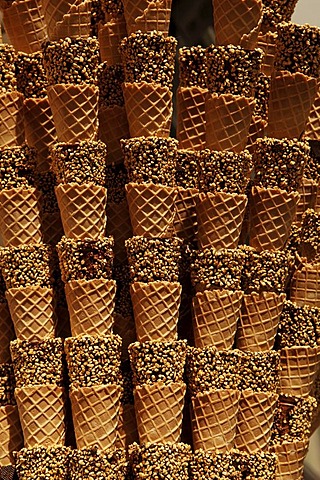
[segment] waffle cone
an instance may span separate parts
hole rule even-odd
[[[252,188],[251,218],[250,245],[259,251],[264,250],[281,250],[284,246],[289,237],[291,227],[296,215],[297,205],[300,195],[296,192],[289,193],[283,190],[276,188],[265,189],[257,186]]]
[[[167,282],[157,281],[148,283],[136,282],[132,283],[130,287],[131,298],[133,307],[137,337],[138,342],[144,342],[153,340],[166,341],[177,340],[177,327],[181,300],[182,286],[177,282]]]
[[[6,291],[6,296],[17,339],[22,340],[34,341],[37,340],[41,341],[55,336],[53,297],[53,292],[52,288],[36,286],[27,286],[29,287],[11,288]]]
[[[23,437],[19,419],[18,409],[16,405],[9,405],[5,406],[0,406],[0,462],[1,466],[7,466],[14,463],[14,457],[13,452],[20,450],[23,446]]]
[[[62,84],[47,87],[47,91],[58,141],[69,143],[75,143],[81,141],[89,141],[96,140],[98,129],[98,88],[94,86],[84,84],[82,85],[71,85]]]
[[[194,188],[186,189],[182,187],[176,187],[177,193],[175,202],[175,206],[174,229],[175,235],[186,240],[190,242],[194,242],[196,237],[197,229],[196,202],[196,198],[198,194],[198,190]]]
[[[27,53],[31,53],[41,51],[42,44],[47,38],[46,26],[40,3],[36,0],[25,0],[22,2],[18,0],[15,0],[10,7],[3,10],[3,23],[8,37],[11,43],[17,51],[21,51]]]
[[[121,263],[126,261],[127,257],[125,245],[125,240],[132,236],[132,229],[130,220],[128,204],[126,198],[120,203],[109,203],[107,206],[107,215],[108,219],[107,226],[107,235],[112,235],[114,238],[114,250],[115,260]]]
[[[49,147],[56,142],[56,134],[49,102],[47,97],[43,98],[29,98],[24,101],[24,123],[26,143],[31,147],[37,148],[37,169],[44,172],[50,169],[49,156]]]
[[[310,208],[314,208],[316,203],[318,191],[318,186],[317,182],[306,178],[302,178],[302,184],[298,191],[299,191],[300,197],[299,201],[297,205],[296,222],[302,222],[302,216],[305,211]]]
[[[55,187],[55,191],[60,211],[64,233],[67,237],[77,239],[83,239],[87,238],[96,239],[101,236],[105,236],[106,226],[106,220],[107,190],[103,187],[91,183],[85,184],[69,183],[71,184],[61,184]]]
[[[278,395],[266,392],[254,392],[245,390],[241,392],[238,416],[237,429],[235,440],[235,447],[249,454],[257,453],[268,450],[268,446],[271,436],[271,432],[277,403]]]
[[[262,21],[262,5],[261,0],[247,0],[243,1],[233,0],[213,0],[215,41],[216,45],[240,45],[246,48],[251,49],[255,48]]]
[[[113,313],[115,305],[116,283],[114,280],[97,279],[91,280],[75,280],[68,282],[65,286],[66,299],[70,316],[71,334],[74,337],[84,334],[93,335],[107,335],[111,334],[114,321],[113,318]]]
[[[65,393],[64,389],[55,385],[37,385],[15,389],[15,397],[17,402],[24,440],[24,446],[27,448],[33,448],[40,445],[46,447],[63,446],[65,438],[64,409]]]
[[[86,38],[90,36],[91,22],[91,0],[84,0],[82,1],[70,6],[68,13],[64,14],[61,20],[55,23],[54,27],[50,29],[49,35],[51,40],[55,41],[60,39],[67,38],[75,39],[82,38]]]
[[[267,126],[267,121],[262,118],[258,116],[253,116],[251,121],[246,148],[251,152],[249,153],[253,153],[255,148],[255,142],[256,142],[258,138],[263,138],[265,135],[265,130]]]
[[[57,23],[62,21],[65,14],[69,14],[68,13],[70,9],[73,4],[77,6],[83,3],[84,0],[42,0],[41,3],[44,16],[47,27],[49,37],[51,40],[52,33],[54,33],[55,29]]]
[[[135,83],[123,83],[123,90],[125,105],[129,127],[130,137],[150,136],[169,137],[172,118],[172,93],[168,87],[164,87],[154,83],[139,82]]]
[[[272,350],[274,345],[280,318],[285,298],[284,294],[279,295],[273,292],[262,292],[258,294],[254,293],[248,295],[244,295],[240,318],[237,329],[236,345],[239,350],[254,352],[266,352]]]
[[[89,387],[84,387],[77,389],[73,389],[70,393],[73,420],[77,446],[78,449],[89,447],[96,445],[99,449],[107,449],[115,447],[120,404],[120,396],[121,390],[118,385],[94,385]]]
[[[318,88],[316,96],[309,115],[305,129],[304,138],[316,141],[320,141],[320,85],[318,81]]]
[[[180,440],[182,425],[182,418],[186,386],[183,382],[177,383],[173,382],[167,385],[162,382],[157,382],[152,385],[147,385],[137,386],[134,391],[135,406],[137,425],[140,443],[178,443]]]
[[[199,394],[192,398],[192,405],[193,413],[192,420],[193,442],[194,450],[202,449],[205,451],[216,451],[222,453],[226,453],[233,448],[236,432],[237,418],[239,406],[240,392],[236,390],[212,390],[205,393]]]
[[[276,480],[301,480],[303,477],[303,466],[304,460],[307,454],[309,442],[307,441],[298,441],[294,442],[289,442],[291,443],[284,442],[275,446],[271,448],[277,456]]]
[[[0,93],[0,143],[1,147],[8,147],[19,146],[24,143],[24,135],[23,112],[23,95],[13,90],[13,92]]]
[[[63,228],[60,214],[60,210],[56,212],[48,213],[41,213],[41,222],[42,226],[43,242],[50,245],[56,245],[60,240],[63,235]]]
[[[2,190],[0,193],[0,232],[4,246],[8,246],[12,247],[35,243],[41,243],[42,239],[39,200],[39,195],[36,189],[32,188],[21,188],[17,189]]]
[[[206,147],[212,150],[216,150],[221,151],[226,150],[238,153],[244,149],[247,143],[252,116],[255,104],[255,99],[229,94],[208,94],[205,104],[206,136]]]
[[[274,65],[276,50],[277,49],[276,44],[276,38],[277,34],[273,32],[268,32],[264,34],[259,34],[257,42],[256,47],[262,49],[264,53],[262,60],[261,71],[264,74],[270,77],[273,75],[274,69]]]
[[[237,327],[237,323],[239,318],[243,295],[241,291],[236,291],[232,292],[227,290],[211,290],[197,293],[192,302],[193,310],[193,318],[194,340],[196,348],[204,348],[211,345],[220,350],[224,350],[231,349],[233,345]]]
[[[319,347],[314,348],[302,346],[294,347],[282,349],[280,357],[281,362],[280,381],[280,389],[281,393],[293,396],[308,396],[310,393],[320,365],[320,351]]]
[[[290,300],[299,306],[307,305],[314,306],[320,308],[320,264],[305,264],[299,269],[295,272],[292,278],[290,289]]]
[[[168,34],[170,21],[172,0],[123,0],[125,18],[129,35],[134,32],[140,30],[143,32],[150,32],[155,30],[166,35]]]
[[[214,194],[210,193],[200,193],[196,199],[196,208],[198,228],[197,239],[199,247],[203,249],[209,247],[213,247],[217,249],[226,248],[236,248],[239,240],[246,207],[248,200],[247,195],[236,194],[230,193],[218,192]]]
[[[173,230],[173,223],[175,215],[175,201],[177,194],[176,188],[150,183],[141,184],[133,183],[126,184],[126,195],[129,208],[129,212],[133,233],[133,235],[139,236],[167,238],[172,236]]]
[[[270,137],[281,138],[299,138],[304,131],[309,115],[317,93],[317,79],[309,77],[301,73],[292,73],[285,71],[281,71],[276,73],[272,78],[270,89],[267,135]]]
[[[105,24],[99,24],[98,31],[98,35],[100,50],[101,62],[106,62],[110,65],[121,64],[121,56],[119,50],[119,45],[121,41],[127,34],[126,24],[125,20],[123,16],[117,16],[117,17],[110,19],[110,21]]]
[[[196,86],[190,87],[179,87],[177,90],[177,121],[176,134],[180,149],[200,150],[204,149],[206,145],[205,132],[205,99],[207,94],[207,90]]]
[[[116,446],[118,448],[127,448],[133,443],[139,441],[137,429],[137,425],[136,421],[134,405],[129,404],[125,404],[120,406],[120,410],[119,417],[117,437]]]
[[[107,145],[107,164],[118,164],[123,162],[123,155],[120,144],[120,139],[130,138],[129,129],[126,111],[124,107],[118,106],[114,106],[112,107],[99,109],[99,123],[98,138]]]

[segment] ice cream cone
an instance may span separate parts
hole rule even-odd
[[[252,116],[255,104],[255,99],[229,94],[208,94],[205,103],[206,137],[206,147],[212,150],[216,150],[220,151],[227,150],[239,153],[244,149],[247,143]]]
[[[61,184],[55,187],[55,191],[60,211],[64,233],[67,237],[77,239],[83,239],[87,238],[96,239],[100,236],[105,236],[107,218],[106,217],[107,193],[106,188],[91,183],[85,184],[70,183],[68,184]]]
[[[195,346],[199,348],[203,348],[207,346],[212,345],[219,349],[231,349],[233,345],[237,327],[237,323],[239,318],[243,295],[241,291],[232,292],[227,290],[213,290],[211,291],[198,292],[193,299],[193,325]]]
[[[219,192],[213,194],[208,192],[207,194],[201,193],[196,198],[196,208],[198,229],[197,238],[199,248],[213,247],[217,249],[226,248],[236,248],[239,240],[246,207],[248,200],[247,195]]]
[[[241,392],[239,407],[237,426],[237,431],[235,439],[235,447],[249,454],[252,454],[267,450],[271,435],[271,431],[274,419],[278,396],[274,394],[266,392],[255,392],[246,390]]]
[[[246,48],[251,49],[255,48],[262,21],[262,4],[261,0],[244,0],[246,1],[230,0],[225,1],[217,0],[213,0],[215,41],[216,45],[240,45]]]
[[[177,193],[175,204],[174,231],[177,236],[191,242],[194,242],[196,238],[197,228],[196,203],[196,198],[198,195],[198,190],[193,188],[187,189],[180,187],[176,187]]]
[[[277,456],[276,480],[301,480],[303,476],[303,463],[308,451],[309,442],[305,440],[305,441],[288,442],[284,442],[280,444],[273,446],[272,449]]]
[[[159,282],[146,283],[138,282],[131,284],[130,289],[138,341],[143,342],[154,340],[164,341],[177,340],[177,326],[178,322],[182,288],[179,283],[169,282]]]
[[[41,243],[42,239],[39,200],[39,195],[36,189],[32,188],[21,188],[17,189],[2,190],[0,193],[0,232],[4,246],[18,246],[26,244]]]
[[[172,236],[173,232],[173,223],[175,215],[175,201],[177,194],[176,188],[150,183],[141,184],[133,183],[126,184],[126,193],[133,235],[142,236],[167,238]]]
[[[192,398],[192,404],[193,414],[192,419],[193,441],[194,449],[197,450],[201,448],[205,451],[214,451],[226,453],[233,448],[236,433],[237,417],[239,408],[240,392],[236,390],[212,390],[205,393],[199,394]]]
[[[60,21],[57,21],[53,27],[54,28],[50,28],[50,32],[48,32],[50,39],[54,41],[65,38],[77,39],[80,38],[86,38],[90,36],[91,26],[91,0],[84,0],[75,4],[71,4],[68,13],[64,14]]]
[[[107,145],[107,160],[108,164],[118,164],[123,162],[123,155],[120,143],[121,139],[129,138],[129,127],[125,108],[120,106],[114,106],[112,107],[99,109],[99,123],[98,138]]]
[[[299,306],[307,305],[316,307],[320,308],[320,264],[305,264],[299,269],[295,272],[292,278],[290,289],[290,300]]]
[[[23,95],[13,90],[13,92],[0,93],[0,147],[6,147],[19,146],[24,143],[24,135],[23,112]]]
[[[6,406],[1,406],[0,409],[0,463],[2,467],[7,466],[14,463],[14,457],[13,452],[20,450],[23,446],[23,437],[19,419],[18,409],[16,405],[8,405]]]
[[[120,410],[118,426],[117,439],[116,444],[117,448],[128,448],[132,444],[139,441],[137,427],[134,405],[129,404],[125,404],[120,406]]]
[[[273,348],[285,297],[284,294],[279,295],[273,292],[262,292],[258,294],[254,293],[248,295],[244,295],[240,318],[237,329],[236,345],[239,350],[254,352],[266,352],[272,350]]]
[[[130,220],[128,204],[126,199],[119,203],[109,203],[107,206],[107,215],[108,219],[107,226],[107,235],[112,235],[114,238],[114,250],[115,260],[120,263],[126,261],[127,257],[125,245],[125,240],[132,236],[132,229]]]
[[[17,51],[21,51],[27,53],[31,53],[41,51],[42,44],[47,38],[46,26],[40,3],[36,0],[23,0],[25,1],[14,0],[11,6],[3,10],[3,23],[8,37],[11,43]]]
[[[254,116],[253,116],[251,121],[246,148],[251,152],[249,153],[253,153],[255,148],[255,143],[258,138],[263,138],[265,135],[265,130],[267,126],[267,121],[260,117]]]
[[[317,93],[308,118],[304,134],[304,138],[316,141],[320,141],[320,84],[318,81],[318,88]]]
[[[301,187],[299,188],[300,198],[297,206],[296,221],[301,223],[303,213],[309,208],[314,208],[316,203],[318,191],[318,186],[317,182],[307,178],[303,178]]]
[[[11,288],[6,291],[6,296],[16,335],[19,340],[44,340],[55,336],[53,297],[53,291],[51,288],[36,286],[28,286],[30,287]]]
[[[289,192],[276,188],[263,188],[256,186],[252,188],[251,218],[250,245],[259,251],[264,250],[281,250],[284,246],[289,237],[291,227],[296,215],[297,206],[300,196],[297,192]]]
[[[98,131],[98,88],[87,84],[79,85],[71,85],[61,84],[47,87],[47,91],[57,136],[59,142],[74,143],[81,141],[89,141],[96,140]]]
[[[207,90],[196,86],[190,87],[179,87],[177,91],[177,121],[176,134],[180,149],[200,150],[205,148],[206,144],[205,133],[205,99],[208,92]]]
[[[7,302],[0,302],[0,346],[1,344],[0,353],[0,364],[5,363],[11,363],[10,347],[10,343],[15,337],[14,329],[10,314],[9,308]]]
[[[112,19],[111,19],[105,24],[99,24],[98,31],[98,36],[100,48],[100,52],[101,62],[106,62],[110,65],[121,64],[121,56],[119,50],[119,45],[121,41],[127,34],[126,24],[125,20],[123,16],[118,16]]]
[[[42,0],[41,4],[44,15],[45,21],[47,28],[49,37],[50,39],[52,34],[55,30],[55,27],[57,23],[62,21],[65,14],[69,14],[68,13],[72,5],[78,6],[84,2],[84,0],[74,0],[73,2],[70,0]]]
[[[270,90],[268,117],[268,125],[266,134],[270,137],[279,138],[299,138],[304,131],[313,104],[317,93],[317,81],[314,77],[309,77],[301,73],[292,73],[285,71],[278,71],[272,78]]]
[[[320,351],[319,347],[314,348],[301,346],[296,347],[286,348],[281,350],[281,354],[280,389],[281,393],[293,396],[308,396],[310,393],[320,365]]]
[[[53,446],[63,446],[65,438],[64,411],[64,400],[65,394],[64,389],[55,385],[37,385],[35,386],[23,387],[15,389],[15,395],[18,407],[20,420],[22,428],[24,440],[24,446],[27,448],[32,448],[40,445],[48,447]]]
[[[71,334],[75,337],[83,334],[96,335],[107,335],[111,334],[114,321],[113,314],[115,304],[116,284],[115,280],[96,279],[91,280],[75,280],[68,282],[65,286],[66,299],[70,316]]]
[[[53,144],[56,140],[56,134],[49,102],[47,97],[43,98],[29,98],[24,101],[24,124],[26,141],[29,146],[37,149],[37,167],[38,171],[46,171],[50,169],[49,156],[49,146]]]
[[[152,385],[146,384],[135,388],[134,393],[136,417],[140,443],[176,443],[180,441],[182,425],[182,417],[186,387],[185,383],[175,383],[165,384],[161,382],[157,382]]]
[[[128,122],[129,126],[130,136],[133,137],[150,136],[169,137],[172,118],[172,93],[168,87],[163,87],[157,84],[142,82],[135,83],[123,83],[123,91]]]
[[[70,393],[71,404],[77,447],[79,449],[97,445],[99,449],[107,449],[115,446],[120,405],[120,396],[121,390],[118,385],[95,385],[88,387],[84,387],[77,389],[73,389]]]
[[[58,212],[52,212],[41,213],[41,222],[42,226],[43,242],[50,245],[56,245],[60,241],[63,234],[63,228],[61,218],[59,210]]]
[[[261,73],[271,77],[274,71],[274,65],[276,50],[277,49],[276,44],[276,40],[277,34],[273,32],[269,32],[264,34],[259,34],[257,42],[256,47],[262,49],[264,53],[262,60]]]
[[[168,34],[170,21],[172,0],[123,0],[124,12],[128,33],[129,35],[134,32],[140,30],[143,32],[149,32],[156,30],[166,35]]]

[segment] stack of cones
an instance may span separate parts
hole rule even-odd
[[[181,259],[181,241],[177,238],[153,238],[135,236],[126,242],[132,284],[130,289],[138,342],[129,346],[130,363],[133,371],[134,401],[139,439],[142,449],[150,449],[155,452],[167,451],[170,461],[175,463],[178,455],[188,447],[181,442],[183,408],[186,386],[183,380],[183,374],[186,355],[186,341],[178,341],[177,329],[182,288],[179,282],[179,259]],[[184,470],[182,463],[173,474],[175,478],[180,478],[178,473]],[[139,463],[142,467],[144,459],[139,459]],[[156,465],[151,465],[152,472]]]
[[[282,22],[277,27],[277,38],[276,42],[277,50],[275,60],[275,73],[272,79],[270,96],[267,135],[279,138],[299,138],[304,131],[317,93],[317,80],[319,76],[319,68],[313,59],[319,55],[319,28],[306,25],[297,25],[290,22]],[[298,50],[303,52],[299,57],[291,56],[288,52]]]
[[[63,446],[65,437],[64,414],[65,391],[64,387],[62,358],[63,350],[63,344],[61,338],[55,338],[55,330],[53,308],[53,292],[51,284],[51,251],[49,247],[43,244],[33,244],[16,247],[8,247],[3,251],[1,260],[3,273],[7,288],[6,296],[13,322],[17,339],[11,342],[11,353],[14,370],[16,387],[15,392],[23,434],[25,447],[31,449],[43,445],[54,447]]]
[[[172,92],[174,68],[174,61],[177,42],[174,37],[166,37],[162,34],[155,31],[148,33],[143,33],[139,31],[123,39],[120,48],[125,80],[123,87],[125,105],[129,127],[130,137],[152,136],[169,137],[172,118]],[[153,55],[156,49],[158,54]]]
[[[49,39],[54,41],[64,38],[86,38],[90,36],[91,8],[91,2],[87,0],[78,0],[74,2],[67,0],[53,0],[55,1],[42,0],[42,8],[45,21],[47,26],[47,30]]]
[[[262,58],[262,51],[258,49],[247,50],[239,46],[212,46],[207,47],[206,54],[206,71],[207,85],[209,92],[205,103],[206,135],[206,147],[212,150],[228,150],[239,154],[245,147],[248,140],[249,130],[255,105],[254,94],[258,81]]]
[[[27,0],[22,2],[18,0],[14,0],[7,5],[3,10],[3,21],[6,32],[11,43],[17,51],[28,53],[33,53],[41,50],[41,45],[47,38],[47,31],[40,3],[36,0]]]
[[[179,148],[183,149],[198,150],[204,149],[206,145],[205,130],[205,99],[207,94],[205,61],[205,49],[201,46],[179,49],[179,79],[180,83],[177,92],[177,120],[176,133],[179,144]]]

